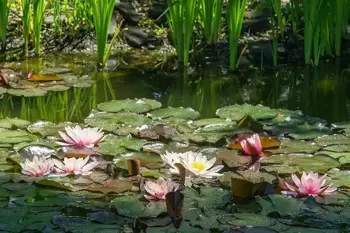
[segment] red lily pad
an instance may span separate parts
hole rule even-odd
[[[31,81],[60,81],[64,79],[54,74],[33,74],[26,80]]]

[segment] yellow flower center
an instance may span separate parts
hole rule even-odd
[[[203,171],[205,168],[205,164],[200,162],[193,162],[192,164],[192,168],[195,169],[197,169],[199,171]]]

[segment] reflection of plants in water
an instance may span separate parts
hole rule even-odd
[[[58,122],[75,120],[80,121],[84,119],[91,109],[96,108],[98,103],[117,98],[116,97],[110,81],[110,77],[109,73],[103,72],[98,73],[95,73],[91,76],[97,81],[89,88],[75,88],[60,92],[50,92],[44,96],[25,98],[27,97],[18,97],[6,95],[1,101],[1,107],[0,117],[9,117],[18,115],[23,119],[34,121],[40,119],[46,119],[53,122]],[[15,107],[16,104],[20,104],[20,112],[18,113],[12,111]]]
[[[8,0],[4,0],[0,1],[0,46],[1,44],[0,49],[4,51],[6,48],[6,39],[7,33],[8,15],[9,11]]]

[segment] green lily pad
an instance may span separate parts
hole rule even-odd
[[[267,165],[265,169],[269,171],[279,171],[279,172],[283,171],[288,174],[288,168],[295,167],[297,171],[301,172],[304,171],[311,171],[324,173],[325,172],[332,168],[338,167],[340,165],[339,161],[331,157],[324,155],[315,155],[315,156],[304,154],[284,154],[280,155],[275,155],[265,158],[261,162],[262,164]],[[287,169],[282,169],[286,167]]]
[[[301,124],[294,124],[288,123],[278,124],[268,127],[264,127],[264,130],[265,129],[272,132],[272,134],[277,135],[288,135],[293,138],[296,139],[302,140],[307,139],[313,139],[331,133],[331,129],[323,124],[318,122],[314,123],[305,122]]]
[[[25,147],[30,146],[41,146],[48,147],[53,149],[59,146],[55,143],[46,139],[38,139],[38,140],[27,142],[22,142],[14,145],[13,148],[16,151],[18,151]]]
[[[151,110],[156,109],[161,107],[161,103],[157,101],[143,98],[144,99],[138,99],[130,100],[132,99],[118,100],[114,100],[107,102],[102,103],[97,106],[98,110],[108,112],[114,113],[122,111],[138,113],[142,113],[147,112]]]
[[[140,174],[144,177],[151,177],[157,179],[160,177],[164,177],[166,176],[158,171],[160,170],[152,169],[153,170],[149,169],[145,168],[146,167],[141,167],[140,172]]]
[[[58,131],[65,131],[65,127],[70,126],[72,127],[78,125],[75,123],[68,122],[60,123],[56,124],[48,121],[38,121],[28,126],[27,129],[30,133],[36,134],[40,134],[42,136],[58,136]]]
[[[259,214],[249,213],[235,213],[235,215],[234,215],[236,219],[227,220],[226,223],[231,225],[238,226],[245,226],[264,227],[268,227],[276,224],[277,221],[275,219],[264,216]]]
[[[34,135],[31,135],[25,131],[19,130],[11,130],[0,128],[0,144],[12,144],[29,141],[30,141],[36,138],[35,137]]]
[[[111,201],[111,206],[112,206],[117,209],[118,214],[124,216],[132,218],[139,217],[157,217],[159,214],[168,212],[167,211],[165,201],[151,202],[146,202],[139,199],[143,198],[143,197],[139,195],[128,195],[124,196],[121,196],[117,197]]]
[[[229,119],[237,121],[243,118],[244,116],[249,115],[256,120],[271,119],[277,116],[277,115],[276,111],[267,107],[260,105],[258,105],[254,106],[249,104],[237,105],[238,104],[234,105],[226,106],[217,110],[216,113],[220,118]]]
[[[3,184],[8,182],[11,181],[11,175],[8,173],[0,172],[0,184]]]
[[[194,121],[192,124],[193,125],[196,127],[214,126],[217,125],[227,126],[231,126],[236,124],[236,122],[229,119],[213,118],[205,118],[207,119],[202,119]]]
[[[350,152],[337,152],[327,151],[322,150],[318,151],[315,155],[326,155],[331,157],[337,159],[344,157],[350,157]]]
[[[304,202],[302,201],[288,196],[278,195],[269,195],[269,198],[262,198],[258,196],[257,195],[256,200],[261,204],[262,208],[261,214],[266,215],[267,215],[273,212],[277,212],[278,213],[282,216],[293,216],[297,215],[300,211],[301,206]]]
[[[114,113],[96,112],[93,112],[83,121],[90,126],[104,129],[104,130],[112,132],[120,127],[127,126],[136,127],[134,128],[139,127],[146,124],[148,124],[152,121],[148,117],[141,115],[133,113],[126,112]]]
[[[2,95],[6,93],[7,91],[7,89],[3,87],[0,86],[0,95]]]
[[[350,175],[350,171],[346,170],[332,169],[326,173],[331,179],[329,182],[329,183],[333,183],[333,186],[336,187],[345,187],[350,188],[350,181],[349,183]]]
[[[151,112],[148,114],[152,119],[163,118],[175,117],[178,118],[190,119],[194,120],[200,117],[200,113],[196,111],[191,108],[185,108],[181,107],[177,108],[169,107],[168,108],[164,108],[155,110]]]
[[[316,144],[320,146],[338,145],[345,145],[350,144],[350,138],[340,134],[335,134],[331,135],[326,135],[315,139]]]
[[[5,119],[0,119],[0,128],[3,128],[10,129],[15,127],[16,128],[24,129],[25,128],[31,123],[28,121],[16,118],[3,118]]]
[[[95,147],[94,150],[95,151],[104,155],[117,156],[127,152],[130,150],[133,151],[140,151],[144,145],[148,143],[148,141],[147,140],[128,137],[120,137],[113,135],[108,135],[108,136],[104,141],[99,144],[99,147]]]
[[[113,161],[115,164],[117,166],[124,169],[127,169],[128,167],[127,161],[130,160],[138,160],[143,164],[161,163],[163,162],[161,158],[158,154],[153,153],[137,152],[128,152],[130,153],[121,154],[113,159]]]
[[[324,146],[323,150],[334,152],[350,152],[350,145],[333,145],[325,147]]]
[[[279,148],[275,149],[267,149],[267,151],[269,151],[274,154],[293,153],[313,153],[319,150],[320,146],[315,145],[314,143],[305,141],[297,140],[281,140],[281,144]]]
[[[47,90],[43,88],[36,88],[20,89],[16,89],[12,88],[7,90],[7,93],[11,95],[18,96],[30,97],[39,96],[45,96],[47,94]]]

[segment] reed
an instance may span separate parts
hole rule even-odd
[[[340,56],[341,52],[341,43],[342,37],[345,33],[345,31],[348,21],[350,2],[349,0],[333,0],[335,1],[331,4],[329,5],[333,7],[334,23],[334,31],[335,32],[330,35],[334,35],[334,51],[336,56]]]
[[[278,52],[278,45],[279,35],[284,36],[284,23],[285,21],[282,15],[282,13],[281,0],[270,0],[270,7],[272,26],[272,38],[273,46],[272,44],[274,66],[277,66]]]
[[[100,65],[105,65],[110,54],[113,44],[116,39],[121,27],[121,22],[115,32],[112,40],[108,49],[107,47],[108,33],[112,16],[114,10],[115,0],[91,0],[91,3],[93,15],[93,19],[96,37],[97,43],[97,60]]]
[[[28,56],[28,52],[29,50],[28,48],[30,31],[31,13],[31,9],[30,5],[31,1],[29,0],[21,0],[22,12],[22,18],[23,30],[24,44],[25,56]]]
[[[7,32],[8,20],[9,8],[8,1],[6,0],[1,0],[0,3],[0,46],[1,44],[0,49],[4,51],[5,51],[6,47],[6,40]]]
[[[44,0],[33,0],[33,23],[34,35],[34,39],[35,51],[36,55],[39,55],[40,53],[41,33],[41,30],[44,18],[45,10],[45,4]]]
[[[61,34],[62,30],[62,23],[61,19],[62,7],[62,2],[58,0],[53,0],[52,2],[51,0],[52,8],[53,8],[54,24],[56,32],[56,33]]]
[[[295,35],[298,33],[298,29],[300,20],[301,4],[301,0],[290,0],[291,12],[292,28],[294,36]]]
[[[186,66],[189,62],[189,55],[194,23],[196,18],[197,12],[196,5],[197,7],[197,0],[168,0],[168,5],[169,7],[167,16],[170,27],[172,34],[172,39],[177,52],[178,60]]]
[[[230,69],[233,70],[236,68],[237,58],[239,39],[241,32],[243,22],[243,18],[245,10],[246,4],[246,0],[229,0],[227,12],[228,14],[228,20],[229,36],[230,58]]]
[[[204,36],[208,44],[215,44],[217,41],[220,29],[221,29],[221,24],[223,5],[223,0],[201,0],[199,1],[200,5],[200,10],[204,31]]]

